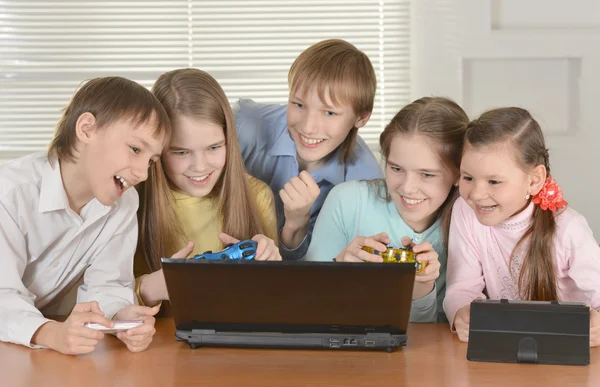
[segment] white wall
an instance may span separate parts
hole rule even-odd
[[[412,93],[413,99],[426,95],[438,95],[452,98],[463,106],[471,118],[490,108],[511,105],[527,108],[542,125],[550,151],[552,173],[563,189],[567,200],[574,209],[586,216],[594,232],[596,239],[600,239],[600,110],[600,0],[414,0],[413,32]]]

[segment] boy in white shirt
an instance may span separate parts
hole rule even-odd
[[[47,347],[66,354],[82,354],[92,352],[104,335],[83,325],[91,321],[111,328],[113,320],[144,320],[144,325],[116,334],[131,351],[141,351],[148,347],[155,332],[153,317],[159,309],[135,305],[133,259],[137,241],[137,221],[138,195],[133,186],[147,178],[148,166],[157,160],[170,134],[170,124],[164,109],[152,93],[137,83],[116,76],[89,80],[74,96],[57,126],[56,133],[48,152],[29,155],[0,166],[0,340],[32,347]],[[45,318],[41,311],[48,310],[81,280],[82,284],[77,290],[77,304],[64,323]]]

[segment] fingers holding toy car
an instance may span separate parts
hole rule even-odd
[[[269,238],[262,234],[257,234],[251,239],[256,243],[254,260],[263,261],[269,260],[272,261],[279,261],[282,259],[280,254],[279,249],[273,240]],[[241,242],[237,239],[232,237],[224,233],[219,233],[219,239],[225,244],[234,244]]]
[[[389,236],[384,232],[368,237],[358,236],[353,239],[350,243],[335,259],[336,262],[383,262],[383,258],[374,251],[384,251],[387,249],[386,245],[390,242]],[[370,251],[366,251],[365,247],[371,250]]]
[[[424,242],[416,245],[409,237],[403,237],[402,242],[403,246],[412,250],[415,254],[415,259],[421,263],[422,269],[417,271],[417,274],[415,278],[415,282],[428,282],[436,280],[439,276],[440,270],[440,263],[438,259],[439,255],[433,248],[430,242]]]

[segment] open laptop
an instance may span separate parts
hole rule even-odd
[[[410,263],[380,264],[286,261],[281,262],[184,260],[163,258],[162,265],[170,298],[171,310],[176,326],[176,337],[189,343],[192,348],[199,346],[220,346],[273,348],[342,348],[385,349],[389,351],[400,345],[405,345],[415,274],[415,265]]]

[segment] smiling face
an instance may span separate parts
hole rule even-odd
[[[91,195],[104,205],[110,206],[128,189],[141,182],[146,180],[150,163],[158,161],[164,144],[164,135],[156,136],[156,119],[152,118],[136,126],[130,119],[122,118],[106,127],[87,131],[88,135],[85,152],[80,156],[84,169],[84,174],[88,179],[87,184],[91,190]]]
[[[475,147],[467,143],[465,146],[461,164],[460,194],[475,212],[480,223],[489,226],[497,225],[524,209],[528,204],[527,195],[531,193],[531,175],[527,173],[517,164],[514,150],[509,145],[507,141],[494,144]]]
[[[456,178],[445,166],[437,153],[435,145],[431,139],[422,135],[414,135],[396,134],[392,140],[386,166],[386,184],[390,195],[393,200],[402,219],[416,232],[423,232],[434,223],[439,209],[446,200]]]
[[[359,128],[365,125],[370,115],[362,118],[355,114],[350,104],[339,102],[336,106],[332,101],[327,90],[324,94],[325,100],[321,100],[316,88],[304,93],[300,90],[290,95],[287,111],[287,123],[290,135],[296,145],[297,159],[301,168],[310,172],[322,166],[329,155],[337,149],[344,141],[353,127]]]
[[[173,120],[173,132],[170,143],[163,154],[163,165],[168,178],[181,192],[193,197],[203,197],[209,195],[223,172],[226,160],[226,141],[223,127],[208,121],[184,116],[180,116]]]

